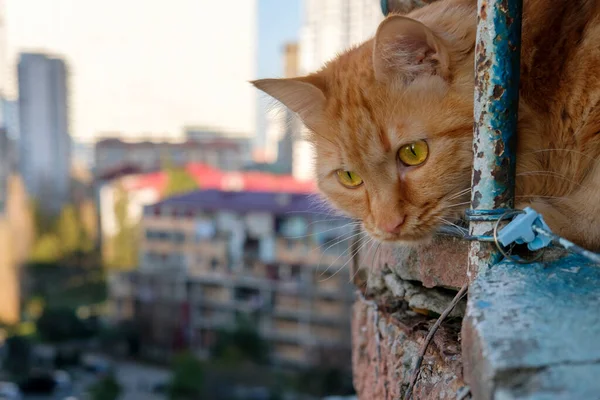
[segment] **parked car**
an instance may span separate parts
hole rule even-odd
[[[71,389],[72,383],[71,377],[70,376],[66,371],[60,370],[56,370],[53,374],[54,379],[56,383],[56,389],[63,391],[63,390],[67,390]]]
[[[0,382],[0,400],[22,400],[23,397],[19,388],[17,384],[10,382]]]
[[[19,385],[22,392],[26,394],[49,395],[53,393],[57,386],[57,383],[52,373],[48,372],[34,372],[24,379]]]

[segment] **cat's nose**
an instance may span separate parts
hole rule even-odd
[[[385,221],[380,224],[380,229],[385,232],[395,234],[399,233],[405,221],[405,217],[406,216],[402,215],[400,216],[390,217]]]

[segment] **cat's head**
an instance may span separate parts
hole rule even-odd
[[[443,218],[453,218],[467,206],[454,206],[469,200],[469,194],[461,191],[470,186],[472,157],[472,48],[475,33],[463,34],[454,44],[452,37],[437,33],[420,22],[403,16],[393,16],[385,19],[379,27],[375,38],[339,56],[317,72],[303,77],[287,79],[266,79],[253,82],[256,87],[278,100],[298,115],[310,131],[308,138],[316,148],[316,172],[320,190],[335,207],[352,217],[361,220],[368,233],[377,240],[413,243],[427,239],[442,223]]]

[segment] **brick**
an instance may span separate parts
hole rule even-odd
[[[427,288],[439,287],[459,289],[466,281],[468,242],[454,238],[438,236],[434,238],[431,242],[411,247],[385,243],[361,253],[358,258],[358,263],[361,268],[369,269],[375,272],[389,270],[395,272],[397,276],[404,280],[420,281]]]
[[[377,299],[384,303],[378,305],[374,302],[359,298],[354,304],[352,325],[353,335],[353,370],[355,387],[360,400],[396,400],[402,398],[407,388],[419,352],[429,328],[434,321],[426,317],[408,311],[405,302],[391,307],[384,295]],[[421,378],[416,386],[413,399],[418,400],[426,400],[455,399],[457,392],[464,384],[462,377],[461,349],[459,339],[460,321],[454,321],[442,326],[429,347],[422,367]]]

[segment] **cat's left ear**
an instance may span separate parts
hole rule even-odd
[[[378,28],[375,38],[373,54],[373,65],[376,79],[381,82],[391,83],[399,79],[409,82],[423,75],[438,75],[445,79],[449,78],[449,56],[445,45],[433,31],[421,22],[402,16],[390,16],[383,21]]]
[[[276,99],[293,112],[297,114],[305,125],[314,131],[323,120],[323,116],[326,100],[324,92],[320,87],[322,84],[321,80],[316,76],[308,76],[304,77],[279,79],[262,79],[251,82],[255,87]]]

